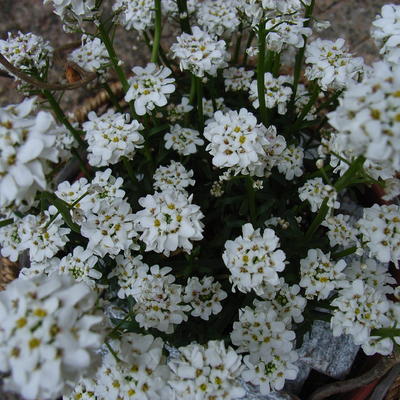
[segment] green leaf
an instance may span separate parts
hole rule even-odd
[[[14,219],[12,218],[8,218],[10,219],[7,219],[0,221],[0,228],[3,227],[4,227],[13,223],[14,221]]]

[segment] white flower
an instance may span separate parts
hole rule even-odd
[[[101,346],[102,336],[99,332],[103,318],[93,313],[96,297],[85,283],[77,283],[71,278],[54,274],[47,278],[39,277],[25,280],[17,279],[8,285],[6,290],[0,293],[0,371],[11,374],[4,378],[5,389],[17,390],[24,398],[31,400],[42,398],[57,398],[64,392],[68,385],[90,371],[95,360],[95,351]]]
[[[305,85],[299,82],[295,101],[296,111],[296,113],[300,116],[304,108],[306,107],[310,100],[311,95],[309,91]],[[317,109],[315,105],[313,105],[308,113],[304,116],[304,120],[311,121],[315,119],[316,117],[315,115],[317,111]]]
[[[56,131],[57,127],[53,118],[49,112],[40,111],[36,116],[31,115],[35,104],[35,98],[25,100],[17,105],[11,105],[0,109],[0,208],[14,203],[18,205],[25,201],[32,203],[37,190],[45,190],[47,186],[45,174],[47,162],[58,162],[58,151],[55,146],[56,140]]]
[[[113,10],[117,16],[117,21],[127,29],[129,30],[134,29],[138,31],[142,31],[153,26],[155,13],[154,12],[154,0],[116,0],[113,6]]]
[[[171,394],[167,384],[169,373],[163,353],[163,341],[159,338],[155,338],[151,335],[143,335],[129,332],[124,334],[119,340],[109,340],[109,346],[118,358],[113,355],[107,346],[102,349],[103,356],[101,365],[93,379],[86,379],[82,380],[71,395],[63,400],[74,400],[78,399],[85,400],[101,399],[114,400],[142,400],[146,399],[157,400],[166,400],[171,399]]]
[[[267,72],[264,76],[264,93],[266,106],[269,110],[277,106],[278,114],[285,114],[287,110],[287,103],[290,99],[292,92],[292,90],[288,84],[292,82],[292,78],[285,76],[280,76],[275,79],[271,73]],[[251,84],[250,88],[249,97],[252,102],[254,108],[259,109],[258,89],[257,80],[254,80]]]
[[[328,298],[332,290],[344,287],[347,283],[345,275],[343,271],[346,266],[346,262],[342,260],[335,262],[330,259],[330,253],[325,254],[319,249],[309,249],[306,258],[300,260],[300,268],[301,278],[299,285],[305,289],[305,294],[307,299],[313,299],[316,295],[319,301],[320,300]]]
[[[99,38],[95,38],[91,39],[88,35],[83,35],[81,39],[82,41],[81,46],[68,55],[68,59],[74,62],[86,71],[104,73],[108,67],[108,65],[110,62],[107,50],[105,46]]]
[[[220,197],[224,194],[223,185],[221,182],[217,181],[216,181],[212,183],[212,186],[210,190],[210,194],[214,197]]]
[[[229,279],[232,284],[232,291],[237,287],[240,292],[249,292],[253,290],[260,295],[263,291],[263,284],[268,283],[275,285],[279,284],[279,278],[277,272],[283,271],[285,267],[285,253],[279,249],[279,239],[272,229],[265,229],[262,235],[260,229],[254,230],[253,226],[249,223],[242,226],[242,236],[237,237],[234,241],[228,240],[225,244],[225,250],[222,257],[224,262],[231,274]]]
[[[165,148],[168,149],[172,148],[174,150],[178,152],[178,154],[186,156],[197,152],[196,146],[201,146],[205,143],[200,137],[200,135],[198,131],[189,128],[185,128],[179,125],[180,124],[176,124],[170,127],[170,131],[164,135],[165,144]]]
[[[117,276],[117,280],[119,289],[117,294],[119,298],[123,299],[129,296],[135,297],[139,293],[139,289],[142,279],[147,275],[148,267],[142,260],[143,256],[139,255],[134,257],[130,256],[118,255],[115,260],[116,261],[116,265],[107,277],[109,279]]]
[[[128,102],[133,100],[136,113],[139,115],[144,115],[152,111],[156,106],[161,107],[166,106],[169,95],[175,91],[174,78],[168,78],[172,72],[168,67],[158,67],[155,63],[150,63],[144,68],[137,66],[132,69],[135,75],[128,80],[130,87],[125,96],[125,100]]]
[[[162,2],[162,11],[175,18],[177,17],[182,18],[186,18],[186,15],[179,15],[179,11],[178,6],[176,0],[161,0]],[[187,2],[186,2],[189,15],[189,17],[193,16],[197,10],[198,6],[198,1],[196,0],[187,0]]]
[[[146,251],[154,251],[169,256],[171,251],[181,249],[189,254],[193,247],[191,240],[197,241],[202,239],[203,225],[201,220],[204,216],[199,206],[192,204],[192,195],[189,197],[183,193],[171,191],[166,191],[140,198],[138,202],[144,209],[138,212],[134,215],[135,227],[138,232],[142,232],[140,238],[146,245]]]
[[[128,250],[133,244],[133,239],[137,234],[133,227],[134,215],[128,202],[126,200],[118,199],[100,202],[98,210],[90,212],[86,215],[86,220],[81,225],[81,235],[89,239],[88,248],[96,255],[103,257],[107,254],[111,257],[118,255],[122,251]]]
[[[228,2],[221,0],[206,0],[198,5],[198,23],[204,30],[211,34],[215,34],[221,36],[225,33],[231,34],[236,30],[240,23],[236,6],[235,1]]]
[[[267,130],[262,124],[258,124],[256,117],[245,109],[243,107],[239,112],[235,111],[229,111],[225,113],[218,111],[214,114],[214,118],[208,121],[204,131],[204,137],[211,143],[205,148],[213,157],[212,163],[219,168],[229,167],[233,167],[236,173],[246,173],[249,167],[253,170],[263,164],[261,160],[266,156],[264,149],[269,143],[266,137]]]
[[[177,43],[175,43],[170,47],[174,57],[179,59],[181,70],[187,70],[189,71],[198,77],[202,77],[206,74],[216,77],[218,69],[225,68],[229,59],[229,54],[226,50],[226,43],[222,40],[216,41],[206,32],[202,31],[199,27],[196,26],[192,28],[192,35],[185,33],[177,37]]]
[[[369,286],[364,284],[362,280],[355,280],[349,287],[341,290],[338,297],[331,302],[331,306],[337,307],[331,320],[331,326],[334,336],[339,336],[344,333],[352,335],[355,344],[362,345],[364,351],[370,349],[369,342],[375,339],[370,336],[371,330],[390,326],[392,321],[388,318],[389,314],[390,304],[385,295]],[[390,354],[393,347],[392,341],[388,338],[386,338],[387,345],[382,348],[384,356]],[[369,355],[375,352],[367,352]]]
[[[393,4],[385,4],[381,10],[381,15],[377,15],[375,19],[372,23],[371,35],[385,60],[394,65],[398,65],[400,61],[400,6]]]
[[[186,114],[192,110],[193,110],[193,106],[189,104],[189,98],[185,96],[183,96],[180,104],[176,104],[170,103],[166,106],[167,117],[168,121],[172,123],[176,123],[176,122],[184,119],[185,114]]]
[[[118,113],[111,109],[104,114],[98,117],[94,111],[88,113],[88,121],[84,122],[82,126],[86,134],[85,136],[88,143],[88,160],[90,165],[99,167],[117,163],[124,157],[132,159],[135,154],[136,150],[143,147],[144,139],[140,132],[144,129],[142,124],[135,120],[129,121],[129,115]]]
[[[213,103],[212,99],[208,100],[207,100],[204,96],[202,100],[203,106],[203,112],[204,116],[211,118],[213,117],[214,113],[215,112],[220,110],[223,111],[227,111],[230,110],[226,107],[225,106],[224,99],[223,97],[215,98]],[[214,102],[215,104],[215,110],[214,107]]]
[[[230,400],[242,398],[246,393],[239,383],[238,379],[243,368],[242,363],[242,357],[237,354],[231,347],[225,348],[224,341],[210,341],[203,346],[195,343],[179,348],[179,354],[178,358],[173,358],[169,361],[168,365],[173,372],[168,383],[172,387],[175,397],[184,400],[204,400],[213,398]]]
[[[185,303],[189,303],[192,307],[191,315],[208,321],[211,315],[220,313],[222,309],[221,301],[227,297],[227,293],[221,289],[221,284],[218,282],[214,282],[214,278],[210,276],[205,276],[200,280],[196,277],[189,278],[186,285],[183,300]]]
[[[384,187],[385,194],[382,198],[387,201],[393,200],[394,199],[400,195],[400,179],[396,177],[385,180]]]
[[[136,301],[132,309],[135,319],[141,327],[147,328],[155,328],[166,333],[172,333],[175,326],[187,320],[186,312],[190,311],[191,307],[183,304],[182,286],[174,283],[175,277],[169,273],[172,268],[166,267],[160,269],[158,265],[153,265],[146,275],[139,274],[135,291],[132,295]]]
[[[78,282],[84,281],[89,287],[94,288],[96,285],[96,281],[102,277],[102,273],[94,268],[98,260],[97,256],[94,256],[92,251],[85,249],[81,246],[79,246],[74,248],[73,252],[62,258],[57,266],[53,270],[61,275],[70,275]]]
[[[162,166],[158,167],[153,176],[154,182],[153,187],[155,190],[164,191],[171,190],[176,191],[180,191],[186,193],[186,187],[195,185],[195,180],[191,179],[193,176],[193,170],[187,171],[184,166],[180,163],[173,160],[168,166]]]
[[[327,233],[331,247],[338,245],[345,247],[343,248],[354,246],[356,245],[359,246],[359,242],[357,238],[358,232],[355,228],[350,222],[350,215],[337,214],[337,215],[329,217],[320,224],[328,228],[328,233]]]
[[[387,266],[379,263],[372,259],[366,259],[359,260],[353,259],[348,263],[348,267],[344,271],[349,282],[353,282],[358,279],[362,280],[367,285],[384,294],[391,294],[395,291],[391,285],[396,285],[396,281],[390,273]]]
[[[30,260],[34,261],[41,262],[47,258],[52,258],[59,250],[63,249],[68,241],[67,235],[70,233],[70,229],[60,227],[65,223],[60,215],[57,216],[54,221],[50,223],[50,216],[47,211],[37,216],[31,215],[25,216],[21,221],[18,233],[21,241],[19,248],[22,250],[25,249],[29,249],[29,254]]]
[[[41,75],[45,73],[49,62],[53,52],[53,49],[48,42],[41,37],[31,33],[24,34],[20,32],[13,36],[9,31],[7,40],[0,40],[0,53],[14,66],[25,72],[30,73],[34,71]],[[12,73],[11,73],[1,65],[0,70],[4,70],[14,76]]]
[[[295,176],[298,177],[303,174],[303,164],[304,152],[302,148],[294,145],[289,145],[284,151],[281,155],[281,157],[277,165],[279,172],[285,175],[285,179],[289,180],[293,180]]]
[[[305,56],[305,62],[310,65],[306,68],[305,75],[309,80],[316,80],[321,88],[326,91],[331,88],[338,90],[346,88],[351,81],[355,81],[362,74],[364,62],[360,56],[356,58],[347,52],[344,39],[339,38],[335,42],[328,40],[323,40],[318,38],[307,45]]]
[[[298,189],[299,194],[299,198],[303,201],[307,200],[310,204],[312,212],[317,212],[326,197],[328,198],[327,206],[337,209],[340,205],[340,203],[336,201],[337,197],[337,193],[335,189],[331,186],[327,184],[324,184],[322,178],[318,177],[317,178],[309,179],[303,186]]]
[[[369,257],[375,257],[380,261],[385,263],[392,261],[396,266],[400,257],[400,207],[396,205],[380,206],[375,204],[370,208],[365,208],[363,212],[363,216],[358,222],[358,227],[369,250]]]
[[[343,148],[350,148],[355,156],[362,155],[368,159],[379,164],[385,161],[396,170],[400,169],[400,124],[398,118],[400,103],[400,66],[390,67],[387,63],[379,62],[374,65],[370,76],[362,82],[349,85],[344,93],[339,99],[339,106],[335,111],[328,114],[329,123],[342,134]]]
[[[244,67],[230,67],[223,70],[223,74],[225,87],[226,90],[235,91],[248,91],[250,88],[251,82],[254,75],[254,71],[250,70],[246,71]]]
[[[17,261],[19,254],[22,250],[20,245],[21,239],[19,234],[21,222],[22,219],[9,216],[15,220],[10,224],[0,228],[0,241],[1,255],[4,257],[9,258],[9,260],[13,262]]]

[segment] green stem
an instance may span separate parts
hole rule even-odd
[[[132,182],[133,183],[137,182],[135,175],[134,175],[130,161],[125,157],[123,157],[122,160],[124,167],[126,170],[129,177]]]
[[[354,246],[352,247],[339,252],[331,254],[331,258],[335,259],[339,259],[345,257],[354,253],[357,251],[357,246]]]
[[[302,48],[298,52],[296,56],[295,63],[294,73],[293,86],[293,90],[291,102],[294,105],[295,100],[302,67],[304,59],[304,56],[307,44],[307,36],[303,35],[304,44]],[[311,20],[313,13],[315,2],[315,0],[312,0],[310,5],[306,7],[305,16],[307,20],[304,24],[304,27],[309,27],[311,23]]]
[[[42,93],[46,98],[57,118],[71,133],[75,139],[81,146],[86,146],[81,136],[82,132],[74,128],[70,122],[61,108],[57,101],[49,90],[43,88]]]
[[[177,4],[179,13],[179,19],[182,31],[188,34],[192,34],[192,31],[190,26],[189,15],[187,4],[187,0],[177,0]],[[183,19],[180,15],[184,15]]]
[[[192,74],[191,75],[191,83],[189,99],[189,104],[194,104],[196,93],[196,76]]]
[[[265,98],[265,83],[264,79],[265,67],[265,47],[266,33],[265,26],[266,22],[262,21],[259,25],[258,36],[258,47],[259,51],[257,67],[257,87],[259,104],[260,116],[261,120],[265,126],[268,126],[267,115],[266,103]]]
[[[107,82],[103,82],[102,86],[106,91],[113,105],[118,112],[123,113],[123,111],[119,104],[118,100],[113,92]]]
[[[274,61],[275,56],[275,52],[268,50],[266,53],[265,57],[265,61],[264,72],[268,72],[272,73]]]
[[[81,156],[79,153],[79,150],[73,148],[72,147],[71,152],[77,159],[79,163],[79,166],[82,172],[85,176],[86,178],[90,179],[91,174],[90,173],[86,166],[86,162]]]
[[[98,26],[100,37],[106,48],[112,64],[114,69],[117,74],[120,81],[125,94],[127,93],[130,87],[129,83],[123,70],[119,64],[119,60],[114,49],[112,42],[109,36],[109,32],[101,21]],[[135,111],[133,102],[131,101],[129,105],[132,118],[137,119],[137,116]]]
[[[239,28],[239,32],[235,47],[234,56],[232,62],[234,64],[236,64],[238,61],[240,50],[243,34],[243,27],[242,23],[240,23]]]
[[[273,76],[276,78],[280,75],[279,74],[281,63],[281,54],[279,53],[275,53],[275,54],[272,71]]]
[[[248,57],[247,50],[251,45],[254,39],[255,35],[255,31],[253,30],[251,30],[249,34],[248,40],[247,40],[245,48],[243,62],[243,66],[245,66],[247,65],[247,61]]]
[[[158,63],[159,55],[159,51],[162,27],[161,26],[161,17],[162,19],[161,10],[161,0],[154,0],[155,4],[155,30],[153,44],[151,59],[152,64],[153,63]]]
[[[202,82],[200,77],[195,77],[196,85],[197,104],[198,122],[198,128],[200,133],[203,133],[204,127],[203,103],[203,91]]]

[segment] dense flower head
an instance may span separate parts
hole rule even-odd
[[[375,203],[372,207],[364,209],[363,216],[358,222],[358,227],[363,239],[369,249],[369,253],[370,257],[374,257],[381,262],[387,262],[392,261],[396,266],[400,257],[400,207],[396,205],[384,205],[380,206]]]
[[[334,42],[329,40],[323,40],[318,38],[309,44],[306,49],[305,62],[310,65],[306,68],[305,75],[310,80],[317,80],[318,84],[323,90],[327,90],[331,88],[338,90],[345,88],[351,81],[357,80],[362,73],[364,64],[363,59],[359,57],[355,58],[347,51],[344,39],[338,39]]]
[[[339,107],[334,111],[328,114],[329,122],[342,136],[344,146],[351,148],[355,156],[362,155],[369,160],[379,163],[385,160],[397,171],[400,167],[400,121],[399,117],[400,97],[400,66],[391,67],[382,61],[375,64],[369,77],[361,82],[350,85],[339,99]]]
[[[193,106],[189,104],[189,98],[186,96],[182,96],[181,101],[179,104],[169,103],[166,107],[165,109],[167,113],[167,118],[169,122],[174,123],[183,120],[186,114],[193,110]]]
[[[86,71],[92,72],[96,72],[100,74],[105,72],[108,67],[109,62],[110,63],[106,47],[99,38],[93,38],[93,39],[86,35],[83,35],[81,39],[82,43],[80,47],[76,49],[68,55],[68,59],[74,62]]]
[[[192,34],[183,33],[183,34],[177,37],[177,42],[172,45],[171,50],[174,57],[179,59],[181,69],[189,71],[198,77],[202,77],[206,74],[216,77],[218,69],[226,68],[229,55],[226,49],[226,43],[222,40],[217,41],[208,33],[196,26],[192,28]]]
[[[263,290],[263,284],[268,283],[275,285],[279,284],[279,278],[277,273],[283,271],[285,267],[285,253],[279,249],[279,239],[272,229],[265,229],[262,235],[260,229],[254,230],[252,224],[248,223],[242,226],[242,236],[238,236],[235,240],[228,240],[225,244],[225,250],[222,257],[224,262],[231,274],[229,278],[232,283],[233,292],[236,286],[240,292],[249,292],[253,290],[258,294],[262,294]]]
[[[386,355],[391,354],[393,347],[393,343],[391,338],[376,338],[371,335],[371,331],[375,329],[392,326],[393,322],[390,318],[390,313],[391,303],[383,293],[367,285],[361,280],[357,279],[351,283],[349,287],[342,289],[337,297],[331,303],[332,307],[337,307],[331,320],[331,326],[334,336],[338,336],[344,333],[352,336],[355,344],[361,345],[365,353],[371,355],[376,352]]]
[[[195,181],[196,180],[192,179],[193,175],[193,170],[187,171],[184,166],[180,163],[173,160],[168,166],[162,166],[158,167],[153,176],[154,181],[153,188],[158,191],[169,191],[167,190],[180,191],[186,193],[186,187],[195,185]]]
[[[154,328],[166,333],[172,333],[175,326],[180,324],[188,319],[186,314],[192,307],[183,303],[183,286],[174,283],[175,278],[170,272],[171,268],[167,267],[161,268],[157,265],[154,265],[146,270],[146,274],[138,273],[137,282],[135,283],[136,287],[132,295],[136,302],[132,309],[136,321],[145,329]]]
[[[250,87],[252,80],[253,75],[254,77],[254,71],[250,70],[247,70],[243,67],[230,67],[223,70],[224,81],[226,90],[235,91],[248,91]]]
[[[195,343],[179,348],[179,356],[170,360],[168,364],[173,373],[168,382],[171,387],[176,398],[184,400],[210,400],[214,398],[231,400],[241,398],[246,394],[238,380],[243,369],[242,358],[230,347],[226,348],[224,342],[215,340],[202,345]]]
[[[14,66],[25,72],[30,73],[36,70],[41,76],[45,73],[52,56],[53,50],[49,43],[39,36],[32,33],[28,33],[24,34],[20,32],[14,35],[9,32],[7,40],[0,40],[0,53]],[[0,64],[0,69],[4,70],[12,75],[7,69]]]
[[[182,18],[187,17],[183,14],[185,13],[180,14],[176,0],[161,0],[162,2],[162,11],[175,18],[177,17]],[[197,0],[187,0],[186,4],[187,6],[188,16],[190,17],[194,16],[197,10],[199,5]]]
[[[196,277],[189,278],[186,285],[183,300],[186,303],[190,304],[192,308],[191,315],[195,317],[199,317],[205,320],[209,320],[209,317],[213,314],[219,314],[222,310],[221,301],[227,297],[227,293],[221,288],[221,284],[218,282],[214,282],[214,278],[211,276],[205,276],[200,280]]]
[[[345,247],[343,248],[349,247],[360,244],[357,238],[358,232],[357,230],[351,222],[351,218],[350,215],[338,214],[337,215],[328,217],[320,224],[328,228],[328,233],[327,233],[331,247],[338,245]]]
[[[282,153],[277,165],[279,172],[285,175],[285,179],[289,180],[293,180],[295,176],[296,177],[300,177],[303,173],[303,166],[304,152],[301,146],[290,145]]]
[[[168,132],[164,135],[165,145],[166,150],[171,148],[176,151],[181,155],[186,156],[197,152],[197,146],[202,146],[204,143],[203,138],[202,140],[198,131],[190,128],[185,128],[178,124],[176,124],[170,127],[170,132]]]
[[[82,126],[86,134],[86,139],[88,143],[88,160],[90,165],[99,167],[117,163],[124,157],[132,159],[135,154],[136,150],[143,147],[144,138],[139,132],[144,129],[142,124],[135,120],[129,122],[129,118],[128,114],[122,114],[110,109],[104,114],[98,117],[93,111],[88,114],[88,121],[84,122]]]
[[[117,21],[127,29],[129,30],[134,29],[138,31],[142,31],[153,26],[155,13],[154,12],[154,0],[116,0],[113,6],[113,10],[116,14]]]
[[[378,14],[372,23],[371,36],[374,40],[385,60],[394,65],[398,65],[400,58],[400,6],[393,4],[387,4],[382,7],[380,16]]]
[[[265,89],[264,93],[266,106],[269,109],[275,108],[276,106],[279,114],[285,114],[287,110],[287,103],[290,99],[292,92],[292,90],[288,84],[291,83],[291,78],[287,76],[282,75],[275,79],[271,73],[267,72],[264,76],[264,83]],[[253,80],[250,87],[249,97],[252,102],[254,108],[258,109],[259,107],[258,91],[257,80]]]
[[[4,292],[0,292],[0,371],[11,374],[4,380],[5,388],[17,391],[27,399],[33,400],[39,398],[56,398],[64,392],[68,384],[75,381],[90,371],[96,358],[95,352],[101,345],[100,324],[103,316],[93,314],[96,295],[83,283],[77,283],[71,278],[54,274],[45,279],[41,276],[25,280],[18,279],[11,283]]]
[[[169,95],[175,91],[174,78],[169,78],[172,72],[168,67],[158,67],[155,63],[150,63],[144,68],[137,66],[132,69],[134,76],[129,78],[128,82],[130,86],[128,91],[125,96],[126,102],[134,101],[135,112],[139,115],[144,115],[154,110],[156,106],[161,107],[165,106],[167,104]]]
[[[212,163],[219,168],[229,167],[233,168],[238,173],[248,173],[249,168],[253,170],[264,163],[262,161],[266,154],[264,149],[269,143],[266,137],[267,130],[263,125],[258,123],[256,117],[246,109],[242,108],[239,112],[235,111],[229,111],[225,113],[221,111],[215,112],[214,117],[208,121],[204,131],[204,137],[210,142],[206,148],[213,157]]]
[[[211,34],[215,34],[221,36],[225,33],[232,33],[236,30],[240,23],[237,11],[235,1],[228,2],[221,0],[206,0],[199,4],[198,11],[198,23],[204,30]]]
[[[346,262],[343,259],[336,262],[330,259],[330,253],[325,254],[319,249],[309,249],[306,258],[300,260],[300,268],[301,278],[299,285],[305,289],[306,298],[313,299],[315,296],[319,299],[324,299],[328,298],[332,290],[346,286],[346,277],[343,271],[346,266]]]
[[[13,222],[5,226],[0,229],[0,239],[1,255],[8,258],[9,260],[13,262],[17,261],[19,254],[22,250],[20,246],[21,240],[19,232],[20,231],[21,219],[10,215],[11,218],[13,218]]]
[[[13,204],[19,205],[23,202],[32,203],[37,190],[46,190],[48,185],[45,174],[48,162],[57,162],[59,152],[55,145],[58,126],[49,112],[41,111],[34,116],[35,98],[25,100],[21,103],[0,108],[0,208]]]
[[[203,110],[204,116],[211,118],[212,118],[215,112],[218,111],[229,111],[229,108],[226,107],[224,102],[224,98],[222,97],[218,97],[214,99],[214,101],[211,99],[207,100],[204,96],[202,101],[203,105]]]
[[[328,207],[335,208],[335,209],[339,208],[340,204],[337,200],[337,193],[334,187],[328,184],[324,184],[322,178],[318,177],[317,178],[309,179],[303,186],[298,189],[299,194],[299,198],[303,201],[307,200],[310,204],[312,212],[316,212],[322,204],[325,198],[329,198],[327,203]]]
[[[197,241],[202,239],[203,224],[201,220],[204,216],[199,206],[192,204],[192,195],[188,197],[185,193],[169,191],[157,192],[152,195],[148,195],[139,199],[139,205],[144,208],[137,212],[134,216],[135,227],[138,232],[142,232],[140,238],[146,245],[146,251],[154,251],[169,256],[171,252],[181,249],[189,254],[193,247],[191,240]]]

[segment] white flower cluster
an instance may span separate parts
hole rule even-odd
[[[226,167],[234,169],[236,174],[240,173],[249,174],[258,167],[263,165],[262,161],[266,154],[264,149],[269,143],[266,137],[267,130],[263,125],[258,123],[257,118],[243,107],[239,112],[235,111],[229,111],[225,113],[218,111],[214,113],[214,118],[209,120],[204,130],[204,137],[210,142],[205,149],[213,156],[212,163],[217,167],[222,168]]]
[[[370,208],[365,208],[363,212],[363,216],[358,222],[358,227],[364,241],[369,249],[369,255],[376,258],[380,261],[386,263],[392,261],[396,266],[400,257],[400,207],[396,205],[384,205],[380,206],[375,204]]]
[[[211,34],[221,36],[226,33],[232,33],[236,30],[240,23],[235,2],[236,1],[227,2],[223,0],[206,0],[199,4],[198,11],[198,23],[204,30]]]
[[[193,110],[193,106],[189,104],[189,98],[185,96],[183,96],[180,104],[169,103],[166,107],[165,109],[167,113],[167,118],[169,122],[174,123],[175,123],[184,119],[185,114],[186,114]]]
[[[91,111],[88,115],[88,121],[84,122],[82,125],[88,145],[88,160],[90,165],[97,167],[105,166],[118,163],[124,157],[132,159],[135,154],[136,150],[143,147],[144,139],[140,132],[144,128],[142,124],[135,120],[129,122],[129,118],[128,114],[122,114],[110,109],[101,116],[97,116],[95,112]]]
[[[248,91],[250,88],[253,76],[255,71],[247,70],[243,67],[230,67],[223,70],[223,74],[225,87],[226,90],[235,91]]]
[[[292,80],[290,77],[282,75],[275,79],[271,73],[267,72],[264,76],[264,84],[265,88],[264,93],[266,106],[269,110],[277,106],[278,114],[285,114],[287,110],[287,103],[290,99],[292,93],[292,89],[289,85]],[[252,102],[254,108],[258,109],[259,107],[258,89],[257,80],[254,80],[251,84],[250,88],[249,97]]]
[[[175,326],[180,324],[188,319],[186,312],[190,311],[191,307],[182,303],[183,292],[183,286],[173,283],[175,278],[170,272],[171,268],[167,267],[161,268],[157,265],[154,265],[147,269],[147,273],[144,275],[139,274],[135,292],[133,296],[136,302],[132,309],[135,319],[141,327],[147,328],[155,328],[166,333],[172,333]]]
[[[385,161],[396,170],[400,169],[400,123],[398,118],[400,103],[400,66],[391,67],[382,61],[375,64],[369,77],[360,83],[349,85],[344,93],[339,99],[339,107],[334,111],[328,114],[329,122],[341,135],[343,146],[351,148],[355,156],[361,155],[379,164]]]
[[[309,179],[303,186],[298,189],[299,194],[299,198],[303,201],[307,200],[310,204],[312,212],[317,212],[321,206],[325,198],[329,198],[327,203],[328,207],[335,208],[335,209],[339,208],[340,204],[337,200],[337,193],[334,187],[328,184],[324,184],[322,178],[318,177],[317,178]]]
[[[305,55],[307,64],[311,64],[305,69],[305,75],[310,81],[317,80],[319,86],[324,90],[333,89],[338,90],[346,88],[351,82],[357,80],[363,72],[364,63],[361,57],[356,58],[347,52],[344,39],[338,39],[334,42],[329,40],[323,40],[319,38],[308,44]]]
[[[227,297],[227,293],[221,289],[221,284],[218,282],[214,282],[214,278],[211,276],[205,276],[200,280],[196,277],[189,278],[186,285],[183,300],[186,303],[190,304],[192,308],[191,315],[195,317],[199,317],[205,320],[209,320],[209,317],[213,314],[217,314],[222,311],[221,301]]]
[[[393,4],[385,4],[381,10],[381,15],[377,15],[375,19],[372,23],[371,36],[374,40],[385,60],[394,65],[398,65],[400,61],[400,6]]]
[[[95,353],[102,343],[100,328],[103,317],[92,313],[97,296],[83,283],[76,283],[70,278],[54,274],[45,279],[41,276],[26,280],[18,279],[9,284],[6,290],[0,293],[0,371],[11,374],[4,379],[5,389],[17,390],[27,399],[33,400],[39,398],[56,398],[65,392],[68,383],[78,379],[83,375],[90,372],[95,359]]]
[[[0,229],[0,241],[1,255],[7,258],[13,262],[17,261],[19,254],[21,250],[20,247],[21,239],[19,234],[21,222],[21,219],[15,218],[11,215],[9,216],[14,219],[14,222],[5,226]]]
[[[319,300],[328,298],[332,290],[344,287],[347,283],[345,274],[343,272],[346,266],[346,262],[342,260],[335,262],[330,259],[330,253],[325,254],[319,249],[309,249],[306,258],[300,260],[300,268],[301,278],[299,285],[305,289],[305,294],[308,299],[313,299],[316,295]]]
[[[277,165],[279,172],[285,175],[285,179],[289,180],[293,180],[295,176],[296,177],[300,177],[303,173],[303,167],[304,151],[300,146],[290,145],[282,153]]]
[[[116,14],[116,18],[119,23],[129,30],[134,29],[141,32],[142,31],[153,26],[155,13],[154,12],[154,0],[116,0],[113,6],[113,10]]]
[[[96,0],[43,0],[43,4],[52,3],[54,7],[54,11],[62,20],[64,25],[64,29],[71,31],[76,31],[76,24],[80,25],[85,19],[93,19],[97,16],[96,4]]]
[[[158,167],[153,176],[154,181],[153,188],[157,191],[161,191],[161,192],[170,190],[175,191],[186,193],[186,187],[195,185],[195,180],[190,178],[194,177],[193,176],[193,170],[187,171],[184,166],[180,163],[173,160],[168,166],[162,166]]]
[[[162,352],[163,348],[163,341],[159,338],[155,338],[151,335],[144,335],[133,333],[127,333],[122,336],[120,340],[113,340],[109,342],[109,346],[117,357],[112,354],[108,347],[103,349],[102,363],[94,378],[81,380],[70,396],[64,396],[63,400],[91,400],[95,399],[100,400],[167,400],[172,398],[170,390],[166,383],[169,373],[165,357]]]
[[[263,308],[269,305],[262,302],[258,302],[255,309],[248,307],[239,310],[239,321],[233,322],[233,330],[230,336],[233,344],[238,346],[237,353],[250,353],[243,358],[247,368],[242,374],[244,380],[259,386],[261,394],[266,394],[273,390],[282,390],[286,379],[295,379],[299,368],[293,364],[298,358],[297,354],[294,350],[294,345],[295,335],[294,331],[288,330],[284,322],[278,319],[276,311],[271,308]]]
[[[331,320],[331,326],[334,336],[338,336],[344,333],[352,335],[355,344],[361,345],[364,351],[368,356],[377,352],[384,355],[389,355],[393,349],[393,342],[391,338],[383,338],[376,336],[371,336],[372,329],[387,328],[398,325],[398,316],[400,311],[398,305],[389,301],[383,293],[366,284],[361,280],[357,279],[350,284],[350,286],[341,290],[338,297],[331,302],[332,307],[337,307]],[[400,338],[394,338],[398,342]]]
[[[192,35],[185,33],[177,37],[177,42],[172,45],[171,50],[174,57],[179,59],[181,69],[190,71],[193,74],[198,77],[203,77],[207,74],[216,77],[218,69],[225,68],[229,59],[229,54],[226,50],[226,43],[222,40],[217,41],[206,32],[202,31],[199,27],[196,26],[192,28]]]
[[[204,143],[203,139],[201,139],[199,132],[193,129],[189,128],[185,128],[179,125],[180,124],[176,124],[170,127],[170,132],[168,132],[164,135],[165,145],[166,150],[171,148],[176,151],[181,155],[186,156],[193,154],[197,152],[197,146],[202,146]]]
[[[230,400],[242,398],[246,393],[238,381],[243,368],[242,359],[231,347],[225,348],[224,341],[210,341],[203,346],[195,343],[184,347],[179,348],[179,357],[171,359],[168,364],[173,373],[168,383],[171,386],[176,397],[182,400],[219,399],[223,399]]]
[[[207,100],[204,96],[202,101],[203,105],[203,110],[204,116],[211,118],[213,117],[215,111],[229,111],[229,109],[225,106],[224,102],[224,98],[220,97],[214,99],[214,102],[211,100]],[[214,109],[214,104],[215,102],[215,107]]]
[[[188,197],[187,195],[181,192],[176,192],[169,190],[165,192],[157,192],[153,195],[148,195],[139,199],[139,203],[143,210],[138,211],[134,216],[135,229],[139,232],[142,232],[140,238],[146,245],[146,251],[154,251],[169,256],[171,252],[181,249],[189,254],[193,247],[191,240],[200,240],[204,237],[202,236],[203,226],[201,220],[204,216],[199,206],[192,204],[192,195]]]
[[[135,75],[128,80],[130,87],[125,96],[125,100],[128,102],[133,100],[136,113],[139,115],[144,115],[154,110],[155,106],[162,107],[167,104],[169,95],[175,91],[174,78],[168,78],[172,72],[168,67],[158,67],[155,63],[150,63],[144,68],[137,66],[132,69],[132,70]]]
[[[263,284],[268,283],[272,285],[279,285],[279,278],[277,273],[283,271],[285,267],[285,253],[279,249],[279,239],[273,230],[266,228],[262,235],[260,229],[254,230],[253,225],[249,223],[242,226],[242,235],[233,240],[228,240],[225,244],[225,250],[222,257],[224,262],[231,274],[229,279],[232,284],[232,291],[237,287],[240,292],[249,292],[253,290],[260,295],[263,293]]]
[[[353,246],[359,246],[360,244],[357,237],[358,231],[351,222],[349,215],[337,214],[337,215],[328,217],[320,224],[328,228],[328,233],[327,233],[331,248],[337,245],[345,248]]]
[[[176,0],[161,0],[162,2],[162,11],[175,18],[177,17],[185,19],[186,15],[184,13],[180,14],[179,13],[178,5]],[[198,7],[198,1],[196,0],[187,0],[186,4],[189,16],[188,14],[189,17],[193,16],[196,12]]]
[[[83,35],[81,38],[82,42],[81,46],[68,55],[68,59],[74,62],[86,71],[92,72],[96,72],[103,75],[106,71],[110,62],[107,50],[105,46],[98,37],[93,39],[86,35]]]
[[[35,98],[28,99],[17,105],[10,105],[6,107],[0,108],[0,208],[13,204],[19,205],[23,202],[32,203],[37,190],[47,190],[47,183],[45,175],[48,162],[57,162],[59,152],[55,145],[58,126],[49,112],[40,111],[37,115],[33,115],[35,104]]]
[[[41,37],[32,33],[24,34],[20,32],[13,36],[9,31],[7,40],[0,40],[0,53],[14,66],[28,73],[35,71],[41,75],[45,73],[48,65],[51,60],[53,49],[48,42]],[[0,64],[0,69],[4,70],[9,73],[7,69]]]

